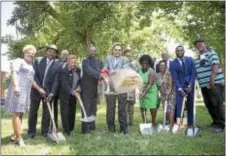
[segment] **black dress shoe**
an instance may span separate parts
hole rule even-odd
[[[216,123],[214,122],[212,122],[208,127],[214,128],[217,127]]]
[[[29,134],[28,135],[28,139],[33,139],[35,136],[35,134],[31,133]]]
[[[223,129],[217,127],[213,127],[215,128],[212,128],[212,131],[216,133],[223,133]]]
[[[128,129],[127,129],[120,130],[121,133],[126,134],[128,133]]]
[[[116,132],[115,128],[110,128],[108,131],[112,133],[115,133]]]

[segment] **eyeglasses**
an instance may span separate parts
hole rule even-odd
[[[176,52],[184,52],[184,50],[176,50]]]

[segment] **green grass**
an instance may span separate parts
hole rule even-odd
[[[37,126],[38,132],[36,136],[33,140],[27,140],[27,115],[25,115],[23,122],[23,137],[27,146],[22,149],[11,144],[9,140],[12,133],[11,120],[11,116],[2,110],[1,113],[2,118],[1,121],[2,123],[1,128],[2,132],[1,137],[2,137],[1,144],[1,153],[4,155],[12,154],[14,155],[18,154],[37,155],[87,155],[116,155],[120,154],[141,155],[213,155],[224,155],[225,144],[224,139],[225,138],[224,134],[216,134],[211,132],[210,128],[206,127],[210,124],[211,120],[207,112],[206,108],[202,105],[197,106],[197,123],[202,131],[202,137],[188,137],[183,133],[179,133],[174,135],[166,132],[162,133],[157,133],[157,132],[150,136],[142,136],[139,132],[139,124],[141,120],[138,106],[136,103],[135,110],[136,110],[134,115],[135,121],[134,126],[129,128],[129,134],[125,135],[120,134],[117,117],[116,116],[117,134],[108,133],[106,125],[106,120],[105,115],[106,110],[105,105],[98,105],[97,130],[87,135],[81,135],[80,118],[80,108],[77,108],[76,123],[75,131],[73,132],[72,136],[68,137],[66,136],[67,141],[64,143],[56,144],[45,138],[40,135],[40,117],[41,111],[40,109],[38,124]],[[157,118],[158,122],[162,122],[162,109],[160,107]],[[62,129],[58,130],[62,132]]]

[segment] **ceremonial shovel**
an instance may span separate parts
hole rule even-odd
[[[79,94],[75,93],[77,94],[75,94],[79,102],[83,112],[84,116],[84,118],[81,118],[81,121],[86,122],[91,122],[95,121],[95,116],[92,115],[92,116],[87,117],[86,110],[85,112],[84,106]]]
[[[152,124],[150,123],[146,123],[146,114],[144,110],[143,114],[144,112],[144,117],[145,123],[142,123],[139,125],[141,134],[143,135],[152,134],[153,133]],[[142,103],[143,105],[144,98],[143,96],[142,99]]]
[[[158,128],[158,132],[161,132],[163,129],[163,131],[167,131],[167,132],[170,130],[169,126],[166,125],[166,115],[167,111],[168,103],[169,102],[165,101],[164,109],[163,120],[163,125],[159,124]]]
[[[182,107],[181,110],[180,121],[179,125],[175,124],[174,125],[172,131],[174,133],[176,133],[180,127],[183,123],[183,117],[185,104],[187,100],[187,97],[183,97]]]
[[[54,114],[53,101],[52,104],[52,112],[51,110],[49,101],[47,99],[47,105],[50,115],[53,127],[52,132],[48,132],[47,135],[50,139],[57,143],[66,141],[66,139],[62,133],[60,132],[57,133],[56,122],[55,124],[54,118]]]
[[[200,129],[196,127],[196,104],[195,106],[196,98],[196,90],[194,87],[194,97],[195,95],[194,100],[194,106],[193,113],[194,117],[193,121],[194,119],[193,124],[193,128],[188,128],[187,131],[187,136],[201,136],[201,130]]]

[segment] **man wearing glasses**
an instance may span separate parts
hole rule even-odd
[[[127,93],[120,94],[116,94],[112,93],[114,94],[106,94],[107,111],[106,116],[107,120],[107,124],[109,132],[113,132],[113,134],[116,130],[115,125],[115,121],[116,103],[117,98],[118,100],[118,112],[119,110],[118,117],[120,125],[120,132],[124,134],[128,133],[127,122]],[[111,73],[109,74],[114,74],[117,70],[125,68],[129,69],[128,62],[128,60],[123,57],[122,56],[122,46],[119,44],[115,44],[112,49],[112,55],[107,57],[105,61],[104,69],[108,70]]]

